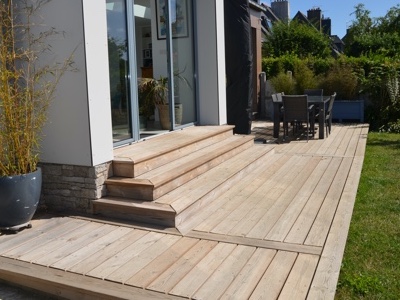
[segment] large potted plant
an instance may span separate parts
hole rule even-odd
[[[169,106],[168,99],[169,92],[168,77],[160,76],[159,79],[153,78],[139,78],[138,83],[139,93],[145,96],[141,102],[142,102],[143,107],[146,107],[146,111],[150,111],[155,108],[157,108],[162,129],[170,130]],[[176,124],[181,124],[182,120],[183,110],[183,105],[180,103],[175,103],[175,120]],[[182,82],[190,88],[190,85],[186,78],[181,75],[184,71],[180,72],[176,72],[174,75],[174,78]]]
[[[38,59],[51,48],[46,43],[46,39],[59,33],[52,28],[34,33],[33,20],[41,7],[46,1],[37,0],[29,1],[0,0],[0,149],[0,230],[18,230],[24,227],[30,227],[30,222],[37,208],[41,191],[41,170],[38,166],[42,129],[46,121],[47,111],[50,103],[54,96],[55,89],[62,75],[71,67],[72,61],[70,57],[61,63],[47,64]]]

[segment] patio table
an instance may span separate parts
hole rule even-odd
[[[329,96],[322,96],[324,97],[316,96],[308,96],[308,103],[314,105],[316,110],[316,113],[318,113],[319,131],[319,139],[324,139],[325,137],[325,107],[330,98]],[[282,101],[275,101],[277,102],[273,102],[274,108],[274,125],[273,134],[274,138],[278,138],[279,136],[280,124],[280,115],[279,113],[281,108],[283,104]]]

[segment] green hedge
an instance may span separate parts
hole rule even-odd
[[[278,75],[292,70],[294,79],[293,86],[293,93],[301,93],[306,88],[314,88],[319,87],[328,92],[335,90],[338,94],[338,96],[349,97],[348,99],[366,99],[366,119],[370,124],[371,130],[377,130],[399,132],[400,124],[400,61],[395,59],[389,59],[382,56],[370,57],[359,57],[359,58],[343,56],[338,59],[330,58],[325,59],[312,57],[305,59],[301,59],[294,55],[286,55],[276,58],[263,58],[262,63],[262,69],[266,74],[267,78],[279,83],[284,77]]]

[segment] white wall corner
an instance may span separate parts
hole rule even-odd
[[[42,142],[40,160],[46,163],[81,165],[90,165],[92,160],[90,149],[87,98],[86,73],[84,45],[82,6],[81,1],[76,1],[54,0],[44,5],[40,11],[41,23],[43,24],[38,30],[42,31],[44,27],[53,27],[58,31],[64,32],[64,36],[53,37],[48,40],[51,45],[53,54],[47,52],[40,58],[43,63],[52,65],[56,62],[61,62],[73,54],[73,60],[78,72],[66,72],[60,81],[57,87],[54,101],[50,105],[47,122],[44,129],[44,138]]]
[[[225,48],[225,32],[224,9],[224,1],[216,1],[216,18],[217,26],[216,24],[217,32],[217,56],[218,70],[217,68],[218,76],[218,85],[219,121],[220,126],[227,123],[227,115],[226,92],[226,71]]]
[[[220,125],[227,123],[226,109],[225,63],[224,20],[224,8],[223,1],[207,0],[196,1],[197,23],[197,45],[198,65],[199,125]]]
[[[110,96],[109,75],[108,54],[107,31],[106,2],[94,0],[83,0],[83,6],[85,51],[87,75],[87,84],[91,148],[92,164],[97,165],[112,160],[113,156],[112,123],[110,108]]]

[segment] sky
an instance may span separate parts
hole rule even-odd
[[[370,16],[374,18],[384,16],[390,8],[395,6],[400,3],[400,0],[327,0],[289,0],[290,16],[292,19],[299,10],[307,16],[307,10],[318,7],[321,9],[325,18],[330,18],[332,25],[332,35],[336,35],[342,38],[346,33],[346,29],[351,25],[354,18],[352,14],[355,10],[354,8],[357,4],[362,3],[366,6],[364,7],[371,12]],[[265,3],[269,6],[271,6],[271,0],[262,0],[261,2]]]

